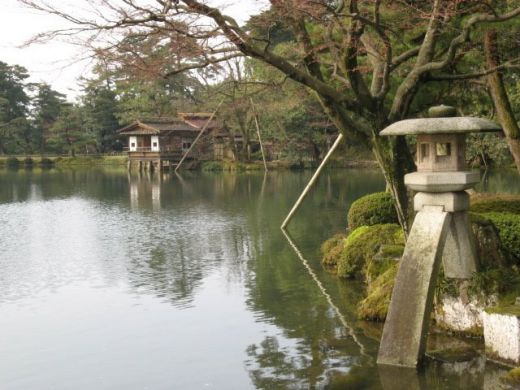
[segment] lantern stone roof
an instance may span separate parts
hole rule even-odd
[[[471,117],[439,117],[437,118],[431,118],[409,119],[396,122],[382,130],[380,135],[386,136],[409,135],[432,134],[458,134],[474,132],[496,132],[502,130],[500,126],[494,122],[488,119]]]

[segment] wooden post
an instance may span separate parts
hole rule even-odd
[[[283,222],[281,226],[282,229],[285,229],[288,224],[310,190],[317,180],[321,172],[334,152],[342,141],[343,137],[342,133],[340,133],[332,146],[329,150],[314,174],[309,182],[298,199],[289,213]]]
[[[250,98],[251,106],[253,110],[254,119],[256,127],[258,139],[260,144],[261,151],[264,165],[264,168],[266,172],[268,171],[263,145],[260,133],[260,131],[257,114],[252,98]]]
[[[225,98],[223,98],[218,105],[216,109],[212,114],[199,133],[184,155],[182,157],[175,169],[175,172],[177,172],[185,159],[203,134],[217,112],[224,101]]]

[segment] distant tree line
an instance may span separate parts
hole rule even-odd
[[[81,80],[82,86],[81,93],[75,102],[68,101],[65,95],[55,90],[49,84],[28,82],[29,74],[25,68],[0,62],[0,154],[79,154],[106,153],[123,150],[125,140],[118,137],[117,130],[132,121],[150,117],[176,116],[180,112],[212,111],[223,97],[225,101],[217,116],[231,133],[240,136],[240,149],[236,150],[236,157],[241,160],[260,159],[260,153],[254,115],[260,125],[263,139],[275,153],[274,157],[301,163],[306,160],[319,160],[339,133],[320,107],[307,91],[294,82],[278,83],[277,74],[259,63],[229,62],[227,66],[196,74],[178,74],[165,77],[149,68],[147,72],[137,72],[131,64],[121,63],[114,67],[104,66],[104,59],[101,55],[91,78]],[[158,50],[147,45],[139,50]],[[216,72],[220,72],[221,77],[218,81]]]
[[[56,91],[46,83],[28,83],[29,74],[25,68],[0,62],[0,154],[68,154],[104,152],[120,148],[115,132],[119,126],[118,120],[115,115],[115,95],[110,88],[86,86],[83,94],[78,103],[68,102],[63,94]]]

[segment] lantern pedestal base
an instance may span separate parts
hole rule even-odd
[[[407,187],[415,191],[427,192],[431,193],[463,191],[473,187],[480,181],[480,173],[477,171],[464,171],[442,172],[415,172],[405,175],[404,180]]]
[[[447,193],[418,193],[414,199],[414,207],[418,212],[413,223],[399,267],[384,329],[377,361],[377,364],[408,367],[416,367],[424,356],[425,348],[438,272],[442,261],[446,278],[469,279],[476,270],[477,263],[473,235],[470,229],[468,212],[469,204],[469,196],[465,191]]]

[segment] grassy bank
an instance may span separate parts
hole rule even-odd
[[[35,166],[58,167],[72,167],[79,166],[83,167],[98,166],[124,166],[127,161],[127,156],[100,155],[98,156],[82,156],[74,157],[52,156],[33,156],[23,157],[19,156],[15,157],[11,156],[0,156],[0,167],[4,167],[21,168],[25,167],[29,168]]]
[[[106,166],[125,166],[128,160],[127,155],[103,155],[87,156],[83,155],[74,157],[54,156],[0,156],[0,167],[23,168],[38,167],[83,167]],[[206,161],[198,163],[191,164],[191,169],[199,169],[203,171],[231,171],[238,172],[263,170],[264,166],[262,161],[241,162],[237,161]],[[317,163],[310,161],[295,162],[280,160],[276,161],[268,161],[268,170],[287,169],[313,169],[317,167]],[[338,161],[332,160],[328,165],[329,168],[335,168],[376,167],[375,161],[367,160],[344,160]]]

